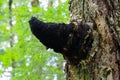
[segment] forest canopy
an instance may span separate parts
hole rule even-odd
[[[57,54],[50,49],[46,50],[42,43],[39,42],[32,34],[30,30],[29,24],[28,22],[31,17],[34,16],[43,21],[48,22],[57,22],[55,23],[63,22],[68,23],[69,19],[68,5],[68,1],[66,0],[20,0],[1,0],[0,3],[0,80],[2,79],[3,80],[64,80],[65,78],[63,70],[63,67],[65,63],[63,58],[62,55],[58,54]]]

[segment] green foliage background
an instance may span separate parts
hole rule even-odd
[[[68,2],[68,1],[61,3],[56,7],[53,6],[48,8],[47,10],[42,7],[43,6],[34,7],[30,7],[30,0],[13,0],[12,15],[9,14],[9,10],[8,1],[6,0],[1,0],[0,3],[0,67],[0,76],[4,75],[6,69],[10,68],[11,66],[12,70],[9,73],[13,74],[10,76],[11,80],[54,80],[56,76],[57,79],[55,80],[65,80],[64,67],[63,69],[64,60],[62,56],[62,55],[56,53],[50,50],[51,51],[46,50],[46,49],[32,34],[30,30],[28,21],[29,21],[32,16],[35,16],[43,21],[48,22],[54,22],[58,23],[59,22],[63,22],[67,23],[69,21]],[[9,45],[11,37],[10,38],[11,33],[13,33],[15,38],[18,38],[12,41],[14,42],[14,43],[13,47],[10,47]],[[12,19],[13,25],[12,29],[9,29],[9,17],[12,16]]]

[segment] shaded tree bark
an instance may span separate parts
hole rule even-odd
[[[69,8],[71,15],[71,22],[82,23],[86,23],[90,26],[93,40],[92,46],[91,50],[87,53],[87,57],[84,59],[83,60],[79,60],[77,64],[71,64],[69,59],[65,58],[67,63],[66,64],[65,70],[66,74],[66,80],[120,80],[120,0],[69,0],[69,4],[70,4]],[[76,58],[82,57],[80,56],[74,57],[78,53],[74,53],[75,55],[73,56],[73,60],[76,60]],[[75,61],[72,63],[77,62]],[[92,27],[91,25],[92,23]],[[80,54],[82,54],[81,52]]]

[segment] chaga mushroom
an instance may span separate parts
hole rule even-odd
[[[90,50],[92,42],[92,39],[90,39],[90,36],[86,37],[88,34],[89,29],[90,29],[88,25],[86,24],[81,24],[81,23],[77,25],[76,25],[73,23],[66,24],[64,23],[46,23],[41,21],[34,17],[33,16],[29,22],[32,33],[38,38],[40,42],[44,44],[46,47],[51,48],[56,52],[60,53],[66,56],[71,57],[79,55],[81,59],[86,57],[87,52]]]

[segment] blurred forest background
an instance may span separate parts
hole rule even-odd
[[[0,80],[65,80],[64,68],[63,67],[65,63],[64,59],[63,59],[62,55],[59,54],[54,52],[50,49],[46,50],[45,46],[42,45],[32,34],[30,30],[28,21],[29,21],[32,16],[34,16],[43,21],[48,22],[54,22],[58,23],[59,22],[63,22],[68,23],[70,16],[69,18],[68,5],[69,7],[68,2],[67,0],[0,0]]]

